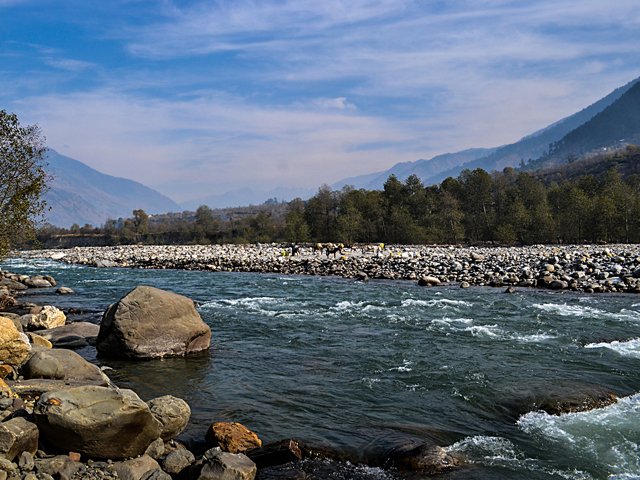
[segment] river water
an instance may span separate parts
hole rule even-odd
[[[239,421],[258,433],[265,443],[293,437],[317,445],[327,445],[347,453],[352,463],[332,464],[331,473],[308,473],[307,478],[402,479],[402,473],[356,465],[358,460],[408,440],[432,441],[464,456],[471,466],[441,477],[455,479],[621,479],[640,478],[640,295],[594,295],[528,290],[507,295],[501,289],[444,287],[426,288],[405,281],[375,281],[364,283],[339,278],[160,270],[98,269],[40,260],[15,259],[3,263],[6,269],[22,273],[48,273],[77,293],[66,298],[42,291],[30,296],[34,302],[85,309],[96,323],[101,311],[139,283],[179,292],[197,301],[200,313],[213,331],[212,351],[192,358],[131,362],[96,360],[114,369],[108,373],[119,385],[133,388],[145,399],[169,393],[188,400],[194,415],[184,438],[201,438],[212,421]],[[615,390],[622,398],[610,407],[558,416],[519,410],[524,401],[551,392],[581,388],[588,383]],[[80,352],[95,361],[95,349]]]

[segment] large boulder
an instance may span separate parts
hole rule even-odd
[[[90,363],[76,353],[70,350],[60,349],[49,349],[36,352],[32,356],[25,364],[22,368],[22,372],[25,379],[48,379],[65,380],[70,382],[87,383],[106,386],[107,382],[105,376],[98,367]]]
[[[148,403],[150,410],[154,417],[162,425],[161,438],[166,441],[174,438],[182,432],[188,423],[190,418],[191,412],[189,405],[182,399],[170,395],[166,395],[150,400]]]
[[[11,365],[21,365],[27,358],[30,353],[31,347],[28,339],[24,333],[19,332],[12,320],[4,317],[0,317],[0,362]]]
[[[42,395],[34,407],[34,416],[42,438],[51,446],[58,446],[66,451],[74,451],[90,458],[125,459],[143,454],[150,443],[159,437],[161,428],[151,413],[147,405],[132,390],[109,388],[94,386],[83,386],[57,391],[49,391]]]
[[[180,356],[205,350],[210,347],[211,330],[202,320],[195,308],[193,301],[181,295],[148,286],[138,286],[116,303],[110,306],[104,313],[96,345],[99,354],[105,356],[131,358],[151,358],[167,356]]]

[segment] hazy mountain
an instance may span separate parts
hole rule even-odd
[[[464,169],[470,169],[481,168],[487,171],[500,170],[508,166],[518,166],[523,162],[541,157],[548,152],[550,145],[554,144],[571,132],[586,123],[608,107],[613,104],[638,83],[640,79],[635,79],[584,109],[568,117],[562,119],[534,133],[524,137],[516,143],[503,146],[497,149],[491,154],[443,172],[424,180],[428,183],[438,183],[449,176],[455,177]]]
[[[340,189],[347,184],[356,188],[375,189],[381,189],[388,177],[392,174],[402,180],[406,180],[410,175],[414,174],[422,179],[426,179],[457,166],[487,155],[496,150],[492,149],[475,148],[453,153],[442,154],[426,160],[422,159],[415,161],[398,163],[389,169],[375,173],[347,178],[340,181],[332,185],[332,189]]]
[[[334,188],[340,188],[345,185],[353,185],[357,188],[371,188],[380,189],[389,175],[394,174],[402,180],[413,174],[418,175],[426,185],[438,183],[450,176],[457,177],[463,169],[483,168],[488,171],[501,170],[508,166],[518,166],[523,162],[541,157],[548,152],[550,145],[555,144],[572,132],[588,122],[620,99],[633,88],[634,92],[640,87],[634,88],[640,80],[636,79],[615,90],[605,97],[576,113],[522,138],[514,143],[491,149],[473,149],[436,156],[429,160],[422,160],[397,164],[387,170],[344,179],[334,184]],[[635,127],[630,124],[628,133],[610,126],[602,134],[607,140],[595,140],[600,134],[595,137],[592,144],[603,143],[617,134],[629,142]],[[615,115],[616,121],[628,122],[632,111],[625,113],[619,112]],[[584,130],[567,139],[567,149],[577,138],[587,134]],[[601,128],[607,120],[603,120],[588,129],[592,134],[595,128]]]
[[[279,202],[292,200],[297,197],[307,199],[316,193],[316,189],[302,188],[294,188],[282,187],[268,190],[244,188],[228,191],[221,194],[212,195],[191,200],[182,203],[182,207],[186,210],[195,210],[202,205],[206,205],[212,208],[225,208],[250,205],[261,205],[267,200],[276,198]]]
[[[142,209],[149,213],[160,213],[181,210],[180,206],[171,199],[140,183],[127,179],[104,174],[78,161],[60,154],[50,149],[46,159],[47,163],[46,170],[52,177],[51,187],[45,197],[50,208],[46,215],[46,221],[57,226],[68,227],[75,223],[81,226],[85,224],[101,225],[109,218],[130,217],[134,209]]]

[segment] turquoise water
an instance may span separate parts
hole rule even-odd
[[[198,301],[200,314],[213,330],[213,349],[206,354],[187,359],[170,359],[140,362],[98,361],[114,369],[108,374],[121,385],[133,388],[145,399],[168,393],[187,399],[194,413],[185,438],[201,438],[211,421],[239,421],[258,433],[265,443],[292,437],[345,452],[353,462],[369,460],[376,454],[408,440],[433,441],[463,455],[472,466],[441,478],[531,479],[564,478],[572,479],[639,478],[640,408],[640,295],[594,295],[528,290],[506,295],[500,289],[443,287],[426,289],[409,282],[380,281],[365,283],[337,278],[158,270],[97,269],[43,261],[18,259],[5,263],[4,268],[22,273],[47,272],[77,293],[65,298],[43,290],[30,297],[37,302],[84,309],[90,320],[98,322],[101,311],[139,283],[177,291]],[[525,400],[561,389],[582,388],[582,384],[592,384],[616,390],[622,399],[607,408],[559,416],[522,410]],[[332,478],[392,479],[403,478],[402,474],[344,463],[331,465]],[[83,354],[95,359],[93,349],[84,349]],[[309,478],[327,478],[326,473],[310,474]]]

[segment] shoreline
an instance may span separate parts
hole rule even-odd
[[[207,271],[273,273],[296,275],[336,276],[361,280],[378,279],[407,280],[418,281],[422,285],[458,284],[462,287],[477,286],[535,288],[557,290],[569,290],[590,293],[640,293],[640,244],[584,245],[538,245],[522,247],[479,247],[396,245],[386,246],[374,244],[343,248],[339,252],[328,253],[337,246],[329,244],[321,250],[314,245],[293,246],[289,244],[252,244],[248,245],[216,245],[76,247],[67,250],[61,249],[37,250],[15,252],[16,256],[57,260],[65,263],[99,267],[199,270]]]

